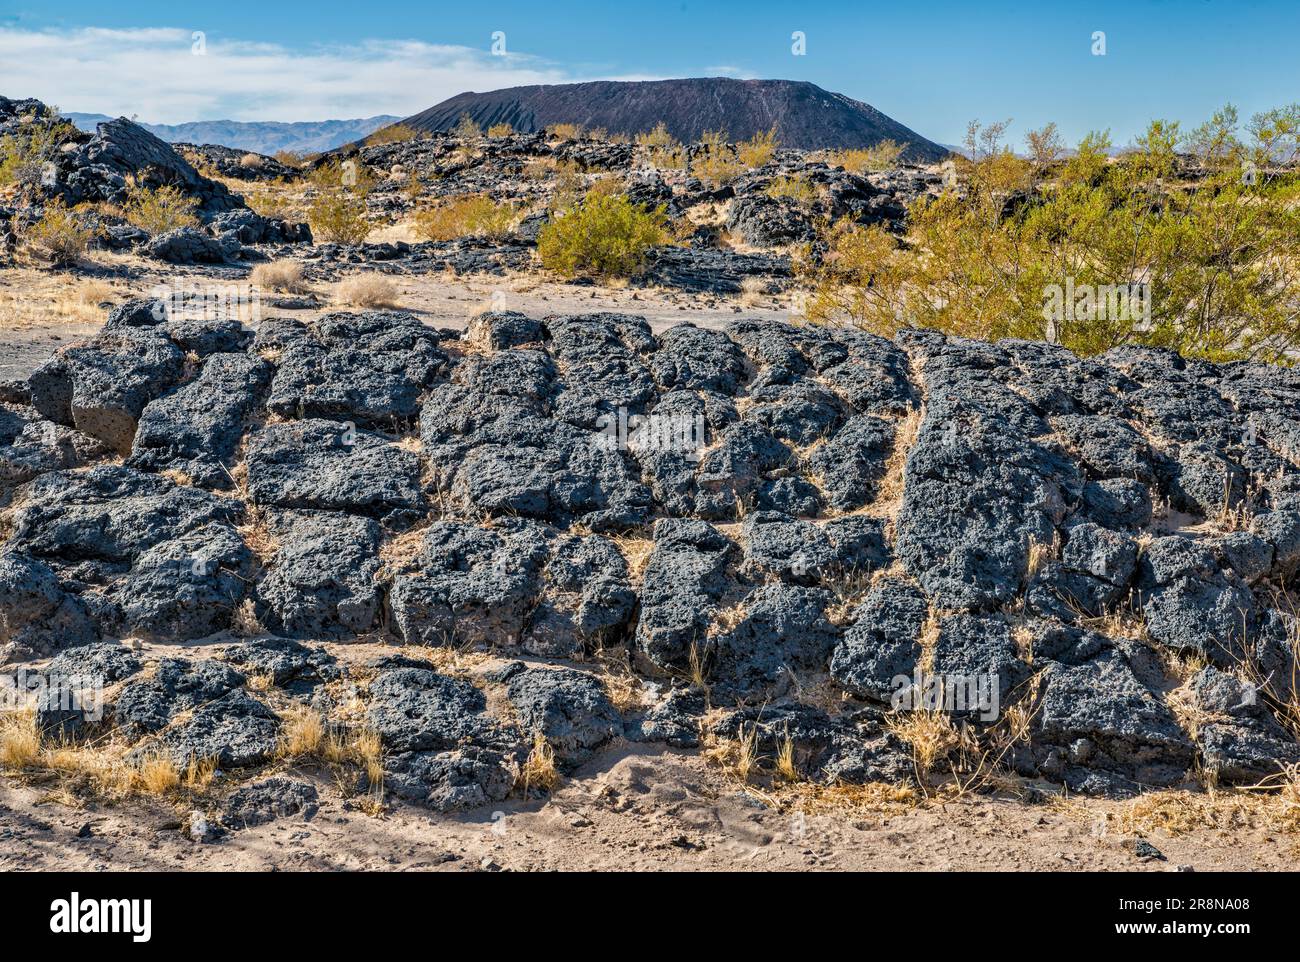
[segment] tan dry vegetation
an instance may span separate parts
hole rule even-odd
[[[549,793],[559,784],[561,776],[557,767],[553,748],[541,733],[537,732],[534,736],[533,743],[529,754],[520,770],[516,785],[525,797],[531,789],[537,789]]]
[[[122,283],[26,267],[16,267],[0,273],[0,329],[17,331],[70,325],[93,325],[103,321],[105,310],[103,305],[121,302],[132,295],[132,291]]]
[[[250,284],[263,289],[282,293],[299,294],[309,293],[311,289],[304,276],[302,263],[295,261],[283,260],[256,265],[250,276]]]
[[[344,278],[335,284],[332,291],[332,301],[340,305],[367,308],[399,308],[399,294],[396,284],[389,278],[381,274],[367,273]]]

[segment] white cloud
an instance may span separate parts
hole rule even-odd
[[[730,65],[717,65],[705,67],[705,76],[714,77],[719,76],[740,79],[755,79],[758,75],[748,69]]]
[[[152,123],[174,123],[206,119],[303,121],[360,117],[381,114],[411,115],[465,90],[484,91],[524,84],[562,83],[588,79],[650,79],[640,76],[575,76],[553,62],[523,54],[492,55],[489,51],[410,40],[362,40],[354,45],[291,49],[274,43],[206,38],[206,54],[194,55],[191,31],[173,28],[113,29],[87,28],[65,31],[34,31],[0,27],[0,94],[13,98],[34,97],[68,111],[137,116]]]

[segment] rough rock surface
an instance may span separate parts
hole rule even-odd
[[[689,746],[710,738],[757,737],[767,759],[788,742],[809,777],[858,780],[907,776],[911,759],[885,722],[933,682],[954,722],[987,734],[1016,710],[1023,736],[1005,758],[1018,771],[1092,793],[1184,784],[1201,772],[1238,785],[1266,779],[1300,757],[1287,703],[1295,670],[1295,617],[1281,598],[1300,561],[1300,471],[1293,462],[1300,383],[1289,369],[1186,361],[1167,352],[1126,348],[1084,360],[1050,344],[974,342],[911,330],[892,341],[853,331],[739,321],[724,332],[681,325],[655,336],[642,318],[616,314],[535,318],[495,311],[477,317],[464,337],[428,330],[404,312],[328,316],[312,324],[268,319],[254,339],[236,326],[186,324],[133,301],[89,344],[65,349],[0,406],[4,539],[0,549],[0,651],[8,660],[51,658],[118,678],[108,719],[150,751],[247,767],[274,754],[283,706],[358,698],[382,742],[386,786],[396,795],[446,810],[504,798],[539,733],[569,769],[618,736]],[[402,658],[355,677],[315,642],[364,637],[571,662],[567,667],[515,664],[492,679],[470,679]],[[272,635],[232,647],[220,658],[170,659],[144,667],[118,640],[196,641],[253,620]],[[622,714],[584,659],[623,655],[659,697]],[[83,718],[48,705],[48,723],[74,735]]]

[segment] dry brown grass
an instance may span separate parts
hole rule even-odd
[[[283,758],[302,758],[315,757],[321,754],[326,741],[326,722],[320,714],[306,707],[298,707],[284,713],[278,753]]]
[[[546,792],[552,791],[560,782],[560,774],[557,767],[553,748],[541,733],[537,732],[534,736],[533,744],[529,754],[519,773],[518,784],[522,793],[526,796],[532,788],[536,788]]]
[[[915,410],[894,423],[895,433],[893,446],[886,462],[885,472],[877,489],[877,495],[869,510],[877,516],[893,517],[902,501],[906,461],[914,445],[924,416],[922,411]]]
[[[399,306],[399,294],[396,284],[389,278],[382,275],[372,273],[355,275],[344,279],[335,284],[332,293],[333,302],[340,305],[367,308],[395,308]]]
[[[622,535],[616,535],[611,538],[627,564],[630,578],[633,583],[640,583],[654,546],[653,538],[633,537]]]
[[[26,330],[45,327],[88,326],[103,322],[107,312],[105,305],[119,302],[128,298],[132,292],[126,286],[95,278],[74,278],[65,273],[40,270],[29,267],[15,267],[5,270],[0,278],[0,330]]]
[[[860,785],[836,783],[828,786],[806,781],[780,788],[775,796],[778,801],[806,814],[830,814],[838,817],[858,815],[901,814],[912,810],[926,802],[925,797],[909,784],[871,783]]]
[[[142,793],[153,795],[164,795],[177,789],[181,786],[182,777],[178,768],[170,758],[160,755],[153,755],[143,759],[136,770],[135,784]]]
[[[21,771],[34,765],[40,755],[41,741],[36,725],[34,710],[12,710],[0,714],[0,768]]]
[[[914,710],[896,713],[887,720],[887,727],[892,733],[911,747],[918,778],[924,780],[934,771],[935,765],[959,744],[959,737],[948,714],[941,710]]]
[[[639,678],[632,669],[626,649],[620,649],[610,652],[603,651],[596,657],[600,667],[602,684],[612,704],[622,713],[635,712],[642,707],[644,691]]]
[[[310,292],[311,288],[304,276],[302,264],[296,261],[284,260],[256,265],[250,277],[250,281],[253,286],[271,291],[294,294],[304,294]]]
[[[1025,582],[1032,581],[1042,570],[1046,565],[1059,558],[1061,547],[1059,532],[1054,532],[1050,542],[1042,542],[1032,537],[1029,544]]]
[[[778,747],[775,763],[775,770],[778,777],[788,782],[798,781],[800,777],[795,760],[795,748],[793,738],[787,728]]]

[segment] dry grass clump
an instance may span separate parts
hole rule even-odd
[[[318,747],[320,758],[329,763],[337,765],[359,765],[365,772],[370,785],[382,785],[384,773],[382,759],[382,741],[378,732],[368,727],[349,730],[332,726]]]
[[[597,661],[600,667],[602,684],[612,704],[622,713],[633,712],[641,708],[643,699],[643,690],[640,680],[632,669],[626,649],[618,649],[613,651],[602,651],[597,654]]]
[[[390,279],[380,274],[368,273],[345,278],[337,283],[333,288],[332,299],[336,304],[367,308],[395,308],[399,306],[399,296],[396,284]]]
[[[838,816],[852,815],[899,814],[915,809],[925,801],[925,797],[909,784],[871,783],[860,785],[840,783],[830,785],[802,782],[781,788],[777,799],[807,814],[832,814]]]
[[[409,126],[400,124],[393,124],[376,130],[365,139],[366,146],[371,146],[389,143],[402,142],[417,139],[421,136],[419,131]]]
[[[265,162],[263,156],[249,152],[240,157],[238,164],[241,168],[253,170],[258,170],[262,168]]]
[[[277,752],[281,757],[288,758],[314,757],[320,754],[326,738],[326,725],[321,715],[307,707],[297,707],[284,713],[279,746]]]
[[[1047,564],[1058,559],[1060,554],[1061,544],[1059,533],[1054,531],[1050,542],[1042,542],[1035,538],[1031,538],[1028,551],[1025,582],[1032,581],[1043,569]]]
[[[817,200],[817,190],[806,178],[782,175],[773,179],[764,192],[768,196],[774,199],[788,199],[801,206],[809,206]]]
[[[541,733],[537,732],[534,736],[533,744],[529,754],[520,771],[517,784],[526,796],[533,787],[546,792],[552,791],[560,782],[560,774],[557,767],[553,748]]]
[[[311,289],[305,280],[302,263],[295,261],[284,260],[256,265],[249,279],[254,286],[272,291],[295,294],[308,293]]]
[[[914,710],[901,712],[890,717],[886,725],[892,733],[911,747],[918,778],[924,780],[934,769],[935,765],[959,744],[959,736],[948,714],[941,710]]]
[[[511,136],[514,132],[512,125],[508,123],[499,123],[490,126],[487,131],[488,138],[499,138]]]
[[[152,795],[162,795],[173,791],[180,787],[182,779],[179,769],[170,758],[160,755],[152,755],[142,760],[136,771],[135,782],[141,792]]]
[[[111,283],[97,278],[81,278],[64,290],[58,298],[58,307],[61,314],[75,316],[78,320],[91,321],[98,321],[102,319],[105,304],[114,302],[122,295]]]
[[[774,764],[776,775],[781,779],[788,782],[798,781],[801,777],[796,765],[794,740],[787,728],[778,746],[777,753]]]
[[[0,768],[21,771],[34,765],[40,754],[40,736],[36,726],[34,710],[13,710],[0,714]]]
[[[654,541],[650,538],[616,535],[611,538],[627,564],[630,580],[634,583],[640,583],[654,547]]]
[[[721,186],[731,182],[745,170],[745,166],[728,143],[726,131],[705,131],[699,142],[704,149],[704,153],[692,162],[692,170],[702,179],[716,186]]]
[[[758,749],[759,745],[759,730],[757,724],[751,724],[747,729],[742,723],[736,738],[713,740],[711,744],[707,742],[703,752],[704,757],[721,767],[743,783],[747,783],[758,767],[761,759]]]

